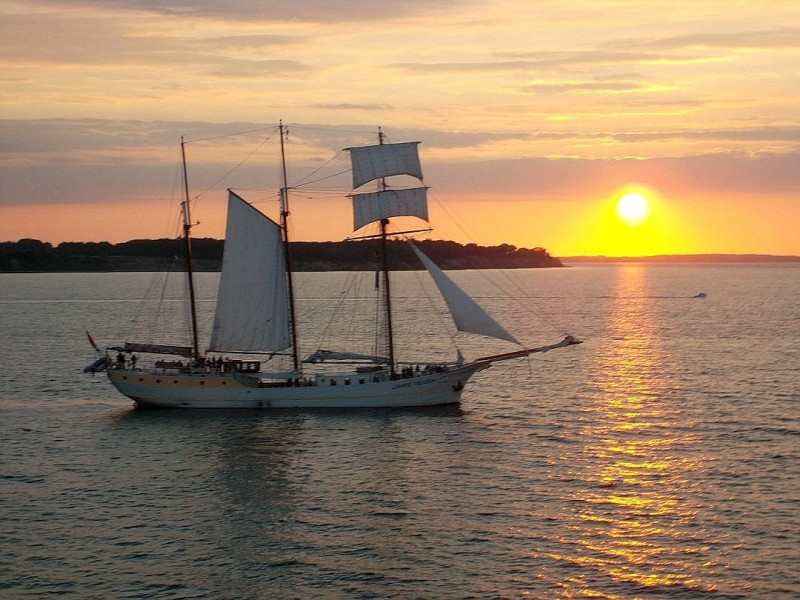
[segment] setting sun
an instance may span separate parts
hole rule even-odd
[[[648,199],[640,193],[636,192],[625,193],[617,202],[616,207],[617,214],[621,220],[630,225],[637,225],[643,222],[647,218],[650,208]]]

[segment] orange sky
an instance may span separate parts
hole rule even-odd
[[[49,241],[119,241],[175,235],[180,186],[176,176],[180,135],[186,135],[198,237],[222,237],[225,187],[275,189],[276,140],[270,129],[280,118],[289,124],[290,179],[296,181],[350,145],[369,142],[380,124],[392,141],[420,140],[435,236],[465,242],[546,247],[553,255],[629,255],[675,253],[745,253],[800,254],[800,106],[796,97],[800,74],[800,6],[797,2],[576,0],[535,3],[522,0],[454,0],[447,2],[377,0],[367,3],[313,0],[247,2],[124,0],[110,4],[100,0],[5,0],[0,6],[2,81],[0,133],[0,242],[28,237]],[[293,239],[341,239],[350,234],[347,200],[301,192],[293,198]],[[628,189],[638,189],[650,200],[650,216],[638,226],[623,223],[614,212],[614,201]],[[241,137],[208,138],[249,130]],[[347,169],[340,157],[330,167]],[[259,206],[274,211],[274,201]]]

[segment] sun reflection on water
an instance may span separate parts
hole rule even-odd
[[[703,582],[713,567],[695,517],[692,497],[696,483],[688,475],[700,467],[687,450],[696,442],[680,408],[681,393],[671,375],[655,316],[648,303],[644,270],[635,264],[620,269],[620,292],[610,318],[609,344],[599,347],[594,372],[594,397],[584,408],[580,438],[583,445],[576,455],[562,457],[572,466],[575,485],[566,519],[567,526],[559,542],[561,550],[546,555],[557,563],[580,567],[580,575],[569,574],[559,585],[565,597],[617,597],[597,590],[609,590],[609,577],[624,597],[646,593],[647,589],[674,587],[699,591],[713,591],[713,586]]]

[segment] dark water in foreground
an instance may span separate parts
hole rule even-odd
[[[558,315],[586,344],[533,359],[501,364],[475,377],[460,408],[391,411],[233,412],[135,411],[100,377],[82,376],[79,371],[92,357],[82,329],[88,328],[101,344],[112,342],[144,281],[141,274],[0,275],[0,539],[0,597],[151,598],[554,598],[800,598],[800,269],[796,266],[628,266],[509,272],[533,292],[528,301],[504,304],[488,294],[483,300],[525,340],[536,343],[540,324],[526,317],[532,305]],[[467,287],[481,288],[468,274],[458,274]],[[690,298],[700,290],[709,294],[704,300]],[[322,287],[339,275],[326,273]]]

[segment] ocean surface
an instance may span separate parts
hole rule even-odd
[[[800,268],[796,265],[627,265],[495,272],[517,295],[510,300],[490,290],[476,272],[452,274],[528,345],[558,341],[568,331],[585,340],[583,345],[498,365],[473,377],[459,407],[417,410],[223,411],[139,411],[104,380],[80,372],[94,358],[85,329],[103,346],[122,341],[150,281],[151,274],[4,274],[0,283],[0,598],[413,598],[800,598]],[[423,309],[411,274],[402,274],[396,286],[402,351],[412,359],[419,346],[436,347],[430,318],[440,316],[439,308]],[[303,314],[315,316],[348,274],[328,273],[306,276],[300,296]],[[202,321],[210,321],[217,274],[199,275]],[[480,340],[464,342],[465,355],[496,347]]]

